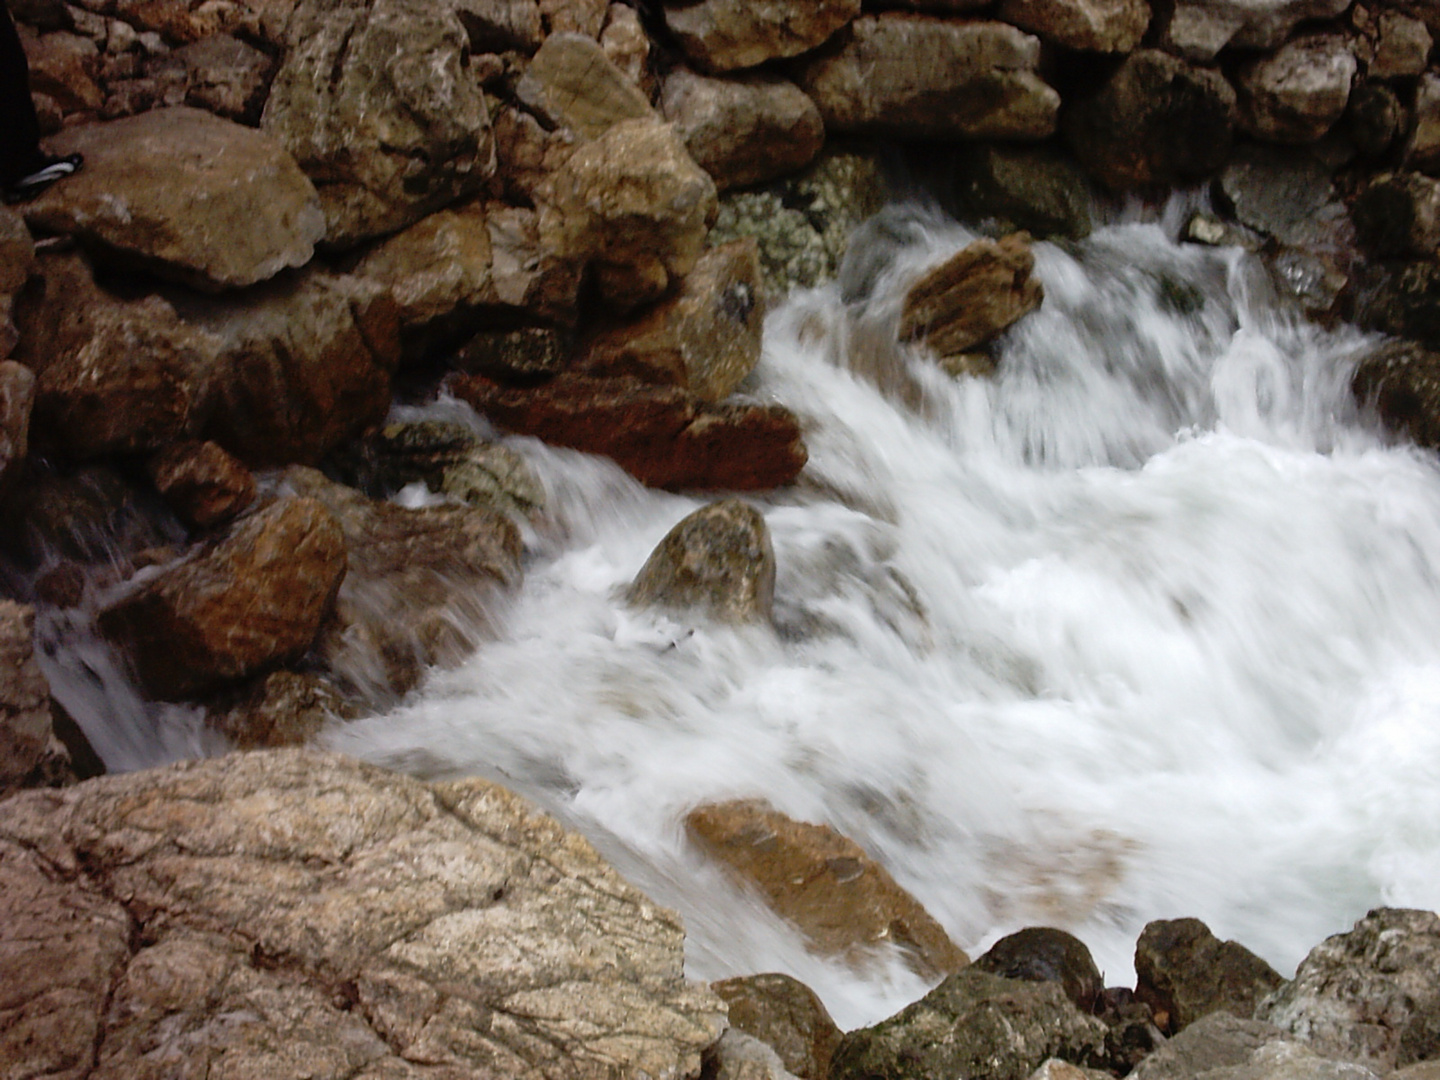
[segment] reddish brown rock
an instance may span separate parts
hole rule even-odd
[[[230,521],[249,507],[255,500],[257,487],[254,476],[242,463],[213,442],[188,441],[167,447],[146,463],[150,478],[156,489],[180,518],[194,527],[207,528]]]
[[[330,610],[345,573],[346,548],[339,524],[321,504],[308,498],[281,500],[238,522],[229,533],[148,579],[100,613],[99,629],[129,656],[143,685],[153,696],[170,699],[192,696],[303,656],[315,641],[324,617]]]
[[[687,4],[665,4],[664,19],[688,57],[698,65],[712,71],[725,71],[756,66],[769,60],[797,55],[820,45],[861,13],[860,0],[700,0]]]
[[[828,1080],[830,1059],[843,1036],[819,998],[809,987],[790,976],[778,973],[768,973],[718,981],[711,984],[711,990],[727,1003],[731,1027],[761,1040],[775,1050],[789,1072],[803,1080]]]
[[[28,452],[30,416],[34,401],[36,380],[33,373],[23,365],[8,360],[0,362],[0,501],[6,495],[18,478]]]
[[[24,206],[28,222],[49,231],[71,234],[112,258],[206,290],[249,286],[309,261],[326,226],[315,188],[279,143],[260,132],[192,108],[178,106],[107,123],[66,129],[47,144],[54,153],[84,153],[88,167]]]
[[[1283,983],[1284,979],[1265,962],[1234,941],[1219,941],[1201,920],[1192,918],[1148,923],[1136,944],[1135,963],[1137,975],[1136,998],[1150,1007],[1157,1026],[1171,1035],[1211,1012],[1224,1011],[1243,1020],[1251,1019],[1260,1000]]]
[[[98,52],[94,42],[76,34],[60,31],[24,41],[32,91],[50,96],[66,113],[98,110],[104,100],[104,96],[94,78],[98,64]]]
[[[609,456],[644,484],[669,489],[763,490],[791,482],[804,466],[807,456],[796,417],[781,406],[740,403],[707,405],[677,387],[647,385],[632,378],[599,379],[576,375],[563,375],[536,388],[506,388],[480,376],[463,376],[452,380],[452,390],[502,427],[559,445]]]
[[[712,176],[719,190],[763,182],[800,170],[816,157],[824,143],[824,124],[815,105],[806,94],[788,80],[764,73],[719,78],[707,77],[679,67],[665,79],[660,106],[666,119],[674,124],[694,160]]]
[[[800,69],[798,83],[818,106],[828,131],[917,139],[1042,139],[1054,133],[1060,96],[1036,74],[1041,42],[1007,23],[982,21],[957,21],[904,13],[888,13],[857,18],[842,47],[818,53]]]
[[[249,686],[206,703],[208,725],[226,735],[236,748],[243,750],[304,745],[312,740],[327,722],[355,717],[357,711],[328,684],[314,675],[280,670],[257,679]]]
[[[728,396],[753,369],[759,358],[765,310],[761,289],[758,247],[748,238],[707,250],[674,297],[655,306],[634,322],[603,332],[590,343],[582,363],[588,373],[606,375],[633,375],[645,381],[678,385],[704,401],[717,402]]]
[[[33,638],[34,609],[0,598],[0,799],[22,787],[54,786],[75,780],[69,751],[56,736],[51,707],[49,686],[34,657]]]
[[[1151,10],[1147,0],[1003,0],[998,13],[1000,19],[1036,34],[1043,39],[1071,49],[1112,53],[1127,53],[1140,43],[1150,22]]]
[[[546,180],[567,161],[580,141],[575,133],[567,129],[548,129],[535,117],[528,112],[505,103],[498,108],[493,119],[497,156],[497,178],[506,198],[516,203],[533,205]]]
[[[215,34],[177,49],[168,56],[170,63],[182,65],[186,74],[185,103],[234,121],[252,126],[257,126],[277,65],[276,61],[260,50],[228,34]]]
[[[920,339],[942,358],[962,355],[981,345],[1037,307],[1043,299],[1043,286],[1032,274],[1034,262],[1027,234],[1013,233],[997,242],[985,238],[971,243],[944,262],[923,274],[906,292],[899,330],[900,339]]]
[[[217,340],[182,321],[168,301],[153,295],[134,300],[121,300],[97,286],[86,262],[74,255],[45,257],[40,263],[39,282],[21,296],[15,314],[22,337],[15,356],[38,376],[31,438],[76,458],[153,450],[190,436],[201,419],[219,361]]]
[[[905,950],[907,962],[918,972],[931,978],[959,970],[970,962],[931,915],[856,844],[826,826],[798,822],[759,801],[736,801],[702,806],[690,812],[684,821],[691,837],[744,882],[757,888],[776,912],[796,925],[820,954],[838,956],[860,965],[876,950],[892,944]]]

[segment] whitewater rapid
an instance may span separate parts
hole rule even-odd
[[[1158,222],[1109,225],[1078,246],[1035,245],[1045,303],[1003,337],[993,378],[950,378],[919,350],[894,345],[893,329],[905,283],[975,235],[929,212],[898,213],[882,242],[860,235],[845,284],[795,294],[767,320],[763,357],[745,391],[800,413],[811,459],[798,486],[749,500],[766,514],[778,562],[774,626],[731,628],[625,606],[622,592],[666,530],[706,500],[645,490],[607,461],[512,438],[547,487],[548,510],[527,532],[526,583],[504,615],[502,637],[388,714],[329,728],[327,745],[423,776],[486,774],[519,789],[585,832],[632,880],[686,917],[688,973],[703,978],[783,969],[814,986],[843,1027],[878,1020],[926,989],[895,962],[860,973],[808,955],[797,935],[734,887],[685,842],[681,817],[702,801],[761,796],[795,818],[831,824],[875,855],[973,955],[1022,925],[1060,925],[1086,941],[1112,985],[1131,983],[1134,940],[1149,919],[1196,915],[1288,973],[1310,947],[1380,903],[1440,908],[1440,471],[1433,456],[1387,438],[1350,400],[1348,377],[1372,338],[1311,325],[1279,301],[1260,265],[1240,251],[1176,244],[1180,207]],[[204,736],[178,722],[160,756],[213,749]],[[427,411],[481,423],[453,401]]]

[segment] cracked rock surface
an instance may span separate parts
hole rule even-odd
[[[692,1078],[725,1025],[723,1002],[682,975],[682,930],[678,918],[623,881],[588,844],[504,789],[480,779],[430,785],[334,755],[288,750],[236,755],[17,796],[0,807],[0,1054],[9,1075],[75,1077],[536,1078]]]

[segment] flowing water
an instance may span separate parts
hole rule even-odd
[[[811,458],[799,486],[751,499],[766,515],[778,562],[774,625],[733,628],[627,607],[620,596],[659,538],[703,499],[646,491],[608,462],[513,438],[548,487],[548,511],[529,532],[526,580],[498,640],[391,713],[328,730],[329,746],[425,776],[484,773],[527,793],[589,835],[638,884],[686,916],[690,974],[702,977],[786,969],[814,986],[844,1027],[874,1021],[926,989],[890,957],[861,973],[808,955],[799,939],[687,846],[680,819],[698,802],[761,796],[795,818],[832,824],[880,859],[972,955],[1022,925],[1061,925],[1086,940],[1111,985],[1130,982],[1134,940],[1148,919],[1196,915],[1288,973],[1309,948],[1379,903],[1440,907],[1440,473],[1432,456],[1389,440],[1350,401],[1348,377],[1369,338],[1312,326],[1278,302],[1262,269],[1240,251],[1174,244],[1176,208],[1165,220],[1107,226],[1079,246],[1035,246],[1046,301],[1001,340],[994,378],[953,378],[892,338],[905,283],[974,237],[956,224],[917,210],[858,240],[845,283],[795,295],[768,319],[763,359],[747,390],[802,414]],[[172,717],[153,758],[204,747],[186,720]]]

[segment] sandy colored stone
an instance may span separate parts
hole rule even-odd
[[[617,68],[650,99],[653,95],[655,80],[649,66],[651,43],[635,7],[617,1],[609,4],[604,27],[598,40],[606,55]]]
[[[258,123],[277,64],[276,60],[249,44],[227,34],[215,34],[177,49],[167,56],[170,61],[184,66],[187,82],[185,93],[186,103],[231,120],[253,126]]]
[[[694,160],[712,176],[719,190],[763,182],[801,170],[816,157],[824,143],[824,125],[816,106],[805,93],[788,80],[769,74],[753,74],[714,79],[679,67],[664,81],[661,100],[662,115],[674,124]]]
[[[919,339],[941,357],[962,355],[985,343],[1041,304],[1044,286],[1032,275],[1034,260],[1027,234],[1013,233],[997,241],[982,239],[972,242],[950,258],[922,274],[906,292],[898,333],[902,340]]]
[[[859,846],[827,826],[795,821],[760,801],[740,800],[697,807],[684,818],[689,836],[746,884],[754,886],[775,912],[796,925],[818,953],[842,958],[862,967],[874,951],[891,945],[901,949],[908,965],[928,978],[958,970],[970,962],[938,923]]]
[[[309,261],[325,228],[315,188],[279,143],[262,133],[189,107],[176,107],[106,123],[66,129],[46,144],[52,153],[84,153],[87,167],[23,207],[30,224],[48,231],[72,234],[107,256],[209,291],[251,285]]]
[[[1367,74],[1373,78],[1384,79],[1417,76],[1424,72],[1434,42],[1431,34],[1423,21],[1398,11],[1383,11],[1378,14],[1375,48],[1367,66]]]
[[[705,70],[722,71],[753,67],[770,60],[797,55],[819,46],[861,13],[860,0],[700,0],[687,4],[667,4],[663,10],[666,23],[689,58]]]
[[[1043,39],[1071,49],[1112,53],[1126,53],[1139,44],[1151,20],[1151,9],[1147,0],[1002,0],[997,16],[1004,21],[1036,34]]]
[[[632,604],[682,611],[696,611],[722,622],[738,623],[768,620],[774,600],[775,558],[769,531],[761,512],[737,499],[727,499],[704,507],[686,516],[667,533],[641,568],[626,595]]]
[[[29,70],[29,83],[33,92],[46,94],[67,113],[98,109],[104,100],[103,93],[94,78],[98,64],[98,53],[94,42],[87,38],[67,31],[58,31],[39,36],[22,38]]]
[[[23,1075],[229,1077],[446,1077],[452,1080],[631,1080],[698,1077],[701,1054],[724,1030],[724,1005],[701,986],[684,981],[681,922],[623,881],[586,843],[499,786],[476,779],[432,786],[332,755],[292,751],[261,751],[93,781],[59,794],[27,793],[0,808],[0,973],[3,987],[0,1060],[23,1063]]]
[[[1414,129],[1407,144],[1405,158],[1407,166],[1433,175],[1440,170],[1440,75],[1426,73],[1419,79],[1415,94],[1415,116]]]
[[[539,0],[539,5],[545,25],[550,33],[577,32],[596,38],[603,28],[609,0]]]
[[[1206,1014],[1169,1039],[1140,1062],[1131,1075],[1132,1080],[1190,1080],[1194,1077],[1247,1064],[1258,1049],[1280,1042],[1293,1041],[1293,1037],[1270,1024],[1237,1017],[1225,1010]]]
[[[646,381],[678,385],[705,402],[718,402],[729,396],[754,368],[759,359],[766,306],[763,299],[757,245],[747,238],[707,250],[682,282],[678,294],[646,311],[638,320],[601,332],[586,349],[582,365],[588,373],[604,375],[633,375]]]
[[[1294,27],[1302,22],[1331,19],[1343,14],[1350,5],[1348,0],[1177,0],[1173,14],[1161,27],[1160,46],[1191,61],[1209,63],[1227,45],[1248,49],[1275,49],[1283,44]]]
[[[1311,142],[1325,135],[1344,113],[1359,65],[1347,41],[1341,35],[1317,35],[1293,40],[1272,55],[1247,63],[1236,77],[1239,126],[1250,135],[1267,142],[1290,143]]]
[[[609,57],[599,43],[589,36],[572,32],[551,34],[536,53],[516,86],[516,98],[529,109],[548,120],[552,126],[567,127],[583,138],[597,138],[620,120],[653,118],[655,114],[643,92]]]
[[[1039,140],[1054,134],[1060,96],[1037,75],[1040,40],[1004,22],[956,21],[900,12],[859,17],[841,48],[820,53],[799,68],[798,84],[816,103],[828,131],[914,139],[994,138]]]

